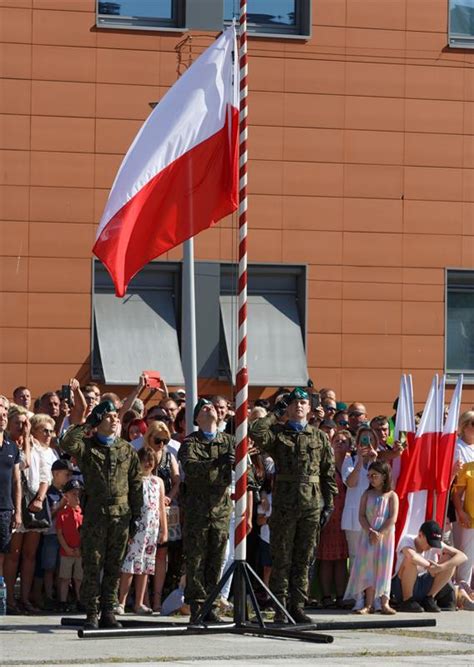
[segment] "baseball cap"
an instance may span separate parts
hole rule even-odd
[[[429,545],[434,548],[442,548],[442,541],[441,543],[442,536],[442,529],[436,521],[430,520],[423,523],[420,528],[420,532],[424,534]]]
[[[54,461],[51,467],[52,472],[53,471],[68,470],[72,470],[72,467],[69,461],[63,459],[59,459],[55,461]]]
[[[80,480],[76,479],[70,479],[65,485],[63,489],[63,493],[66,493],[73,490],[82,490],[84,487],[83,483]]]

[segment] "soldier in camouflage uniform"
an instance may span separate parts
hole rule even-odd
[[[229,532],[229,526],[232,509],[229,487],[231,483],[232,466],[235,460],[234,437],[217,430],[217,414],[214,405],[205,399],[199,399],[194,411],[194,421],[199,430],[187,436],[179,450],[178,456],[185,474],[184,491],[182,499],[184,510],[184,529],[183,542],[186,565],[186,577],[185,600],[191,607],[191,623],[195,622],[199,614],[201,606],[218,582]],[[215,606],[203,621],[219,621]]]
[[[117,436],[120,423],[115,407],[110,401],[105,401],[94,408],[85,425],[72,427],[61,440],[61,447],[76,459],[84,478],[84,520],[81,532],[81,551],[84,574],[81,589],[81,598],[88,614],[84,628],[95,629],[99,627],[123,627],[115,619],[113,609],[117,602],[117,592],[121,567],[129,539],[136,528],[143,504],[143,490],[141,470],[137,453],[129,443]],[[98,615],[99,596],[102,613],[99,624]],[[101,583],[100,578],[102,569],[103,574]]]
[[[270,581],[271,590],[284,607],[288,601],[288,610],[296,622],[310,624],[311,620],[304,612],[304,605],[307,599],[309,565],[313,557],[320,526],[326,522],[333,508],[333,498],[338,492],[336,483],[333,452],[326,434],[306,422],[311,410],[309,396],[305,389],[297,388],[290,393],[285,403],[276,405],[276,414],[271,414],[252,423],[249,432],[256,444],[273,458],[275,465],[275,484],[273,494],[272,513],[269,521],[271,536],[272,571]],[[275,622],[283,622],[287,619],[281,610],[276,611]],[[278,423],[278,417],[283,415],[286,409],[287,423]]]

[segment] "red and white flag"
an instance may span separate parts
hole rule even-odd
[[[437,374],[433,379],[421,420],[416,433],[413,444],[409,446],[408,457],[401,470],[396,489],[400,502],[399,513],[396,526],[396,544],[405,535],[416,535],[423,522],[432,518],[432,500],[436,485],[436,464],[437,448],[441,435],[442,425],[442,407],[440,401],[444,395],[438,384]]]
[[[98,230],[93,252],[106,266],[113,280],[117,296],[123,296],[130,280],[145,264],[235,211],[238,205],[238,132],[239,86],[236,32],[233,26],[226,30],[193,64],[170,89],[147,119],[127,152],[114,181]]]
[[[406,467],[408,461],[410,450],[413,444],[416,430],[414,412],[413,391],[412,376],[403,374],[401,378],[396,417],[394,429],[394,440],[399,441],[404,433],[406,439],[405,444],[405,448],[400,457],[393,459],[392,466],[392,480],[395,487],[402,469]]]

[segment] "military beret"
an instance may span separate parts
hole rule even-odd
[[[303,399],[309,400],[309,395],[306,389],[301,387],[295,387],[292,392],[288,395],[287,401],[288,405],[292,403],[293,401],[298,400],[305,400]]]
[[[86,421],[94,427],[99,425],[106,414],[112,412],[116,412],[116,409],[112,401],[108,400],[103,400],[99,405],[95,406],[91,413]]]

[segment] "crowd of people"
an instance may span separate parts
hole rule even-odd
[[[231,400],[224,396],[203,396],[194,407],[186,404],[185,390],[169,391],[163,379],[152,389],[143,374],[135,390],[124,399],[92,382],[82,387],[74,378],[59,390],[46,392],[34,401],[28,387],[16,387],[9,398],[0,395],[0,573],[7,585],[7,614],[84,611],[89,627],[120,627],[119,617],[130,610],[139,615],[176,612],[190,615],[192,623],[216,620],[232,611],[232,585],[230,577],[204,619],[202,612],[204,601],[233,561],[233,506],[235,487],[235,417]],[[280,388],[270,400],[258,399],[249,406],[247,521],[247,559],[267,585],[256,592],[261,608],[275,609],[275,622],[284,623],[290,614],[298,623],[311,622],[304,608],[346,609],[358,614],[435,611],[474,607],[472,580],[474,557],[474,409],[461,414],[453,466],[451,496],[445,526],[427,520],[416,535],[406,535],[395,545],[398,500],[392,473],[405,445],[394,438],[394,415],[370,415],[362,402],[342,403],[332,389]],[[186,410],[191,410],[196,430],[186,434]]]

